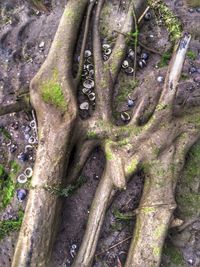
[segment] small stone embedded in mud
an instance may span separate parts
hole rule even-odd
[[[133,100],[129,98],[127,102],[128,102],[128,107],[133,107],[134,105],[134,101]]]
[[[189,68],[189,73],[192,74],[197,72],[197,68],[193,66]]]
[[[135,54],[135,52],[131,49],[130,48],[128,54],[128,58],[130,58],[132,60],[134,60]]]
[[[17,192],[17,198],[19,201],[20,202],[21,202],[25,199],[27,195],[27,191],[24,189],[18,189]]]
[[[13,144],[9,147],[9,151],[12,153],[14,153],[17,149],[17,145]]]
[[[30,136],[27,132],[24,136],[27,141],[30,137]]]
[[[144,17],[145,20],[148,21],[152,18],[151,12],[147,12]]]
[[[23,127],[23,129],[25,133],[29,133],[31,131],[31,127],[27,125]]]
[[[142,58],[140,59],[148,60],[149,56],[147,52],[143,52],[140,57]]]
[[[142,59],[141,58],[138,62],[138,64],[141,69],[145,67],[147,65],[146,60]]]
[[[18,122],[13,122],[11,125],[11,129],[14,130],[18,130],[19,124]]]
[[[195,11],[195,9],[194,8],[190,8],[188,9],[189,13],[194,13]]]
[[[162,76],[158,76],[157,79],[158,82],[160,83],[164,82],[164,77]]]
[[[84,102],[80,104],[80,109],[83,110],[89,110],[89,103],[88,102]]]
[[[29,158],[27,153],[23,152],[22,152],[18,155],[18,159],[23,162],[27,161],[28,159]]]
[[[45,42],[43,41],[39,44],[39,48],[44,48],[45,44]]]
[[[91,56],[92,54],[93,53],[89,50],[85,50],[84,56],[86,57],[84,58],[87,58]]]
[[[200,83],[200,76],[198,76],[194,78],[194,82],[199,83]]]
[[[122,64],[122,68],[126,69],[127,67],[128,69],[129,64],[130,63],[126,60],[124,60]]]

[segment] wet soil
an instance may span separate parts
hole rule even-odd
[[[46,1],[44,6],[37,8],[28,1],[12,0],[7,1],[3,0],[0,5],[0,105],[6,105],[15,101],[20,93],[27,91],[31,80],[45,59],[47,55],[65,5],[67,1]],[[59,230],[52,255],[51,266],[71,266],[82,239],[86,225],[90,207],[104,167],[104,155],[100,149],[96,148],[91,155],[80,176],[86,177],[86,182],[72,195],[67,198],[63,198],[63,207]],[[132,178],[125,191],[117,192],[113,200],[108,207],[104,224],[99,241],[93,266],[98,267],[108,266],[113,267],[124,263],[127,253],[135,223],[134,211],[137,207],[141,196],[144,179],[143,173],[139,173]],[[176,100],[177,112],[181,112],[182,105],[200,105],[200,51],[199,34],[197,30],[200,26],[200,13],[195,8],[188,10],[185,1],[178,0],[174,1],[165,0],[182,22],[184,30],[193,33],[193,38],[189,47],[196,55],[195,60],[187,57]],[[23,162],[18,159],[18,155],[25,150],[31,136],[37,135],[32,127],[29,132],[25,133],[25,128],[34,119],[32,113],[21,112],[17,114],[6,115],[0,118],[0,126],[4,127],[12,136],[9,140],[4,136],[0,134],[0,162],[9,173],[12,159],[19,163],[20,169],[15,178],[17,184],[17,177],[29,167],[33,167],[37,142],[32,144],[32,149],[28,151],[28,160]],[[175,228],[170,230],[167,238],[162,262],[162,266],[166,267],[191,266],[200,267],[200,223],[199,214],[200,208],[197,207],[196,214],[191,214],[195,220],[180,232]],[[143,43],[162,52],[170,48],[169,36],[165,28],[156,20],[152,11],[152,19],[143,23],[140,34]],[[149,57],[146,68],[138,69],[137,75],[141,91],[149,88],[161,89],[163,84],[157,81],[157,76],[164,76],[166,72],[166,67],[161,69],[157,67],[160,60],[160,56],[149,52]],[[131,85],[132,76],[128,76],[122,71],[119,76],[119,80],[115,92],[117,123],[123,123],[120,119],[120,112],[133,109],[127,105],[128,95],[135,93],[129,89],[124,93],[121,85],[124,81]],[[0,241],[0,267],[10,267],[18,232],[14,232]],[[119,31],[127,8],[127,0],[119,8],[117,1],[113,1],[114,7],[109,15],[105,7],[103,15],[107,15],[106,23],[112,30],[113,24]],[[16,218],[18,209],[25,207],[27,198],[22,202],[17,201],[16,192],[12,201],[0,214],[0,221]],[[181,210],[181,203],[174,215],[186,222],[189,218]],[[102,42],[109,43],[112,38],[105,37],[105,31],[109,36],[113,34],[113,30],[107,31],[102,27]],[[196,184],[200,176],[199,172],[190,187],[190,192],[196,191],[199,195],[199,189]],[[80,88],[78,103],[89,100],[82,94]],[[81,117],[85,118],[89,116],[92,109],[91,107],[90,112],[80,111]],[[10,151],[13,143],[17,148],[14,152]],[[13,122],[18,124],[18,128],[13,130]],[[181,185],[180,179],[179,187],[181,192],[185,190]],[[17,188],[23,188],[27,186],[18,184]],[[190,71],[192,67],[196,68],[195,72]],[[116,21],[111,20],[113,14]],[[148,88],[145,88],[148,80]],[[141,53],[144,49],[139,48]],[[117,13],[121,20],[117,17]]]

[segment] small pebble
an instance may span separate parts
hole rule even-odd
[[[134,105],[134,101],[132,99],[128,99],[127,103],[128,101],[128,107],[133,107]]]
[[[9,149],[10,152],[13,153],[17,150],[17,145],[13,144],[12,144]]]
[[[29,133],[31,131],[31,127],[27,125],[27,126],[24,127],[24,131],[25,133]]]
[[[193,265],[194,262],[193,259],[189,259],[188,262],[190,265]]]
[[[128,68],[129,64],[130,63],[126,60],[124,60],[122,64],[122,68],[125,68],[123,69]]]
[[[28,154],[23,152],[18,155],[18,159],[23,162],[27,161],[28,159]]]
[[[84,56],[87,58],[91,56],[92,54],[93,53],[89,50],[85,50]]]
[[[194,78],[194,82],[199,83],[200,83],[200,76],[198,76]]]
[[[18,130],[19,124],[18,122],[13,122],[11,125],[11,129],[16,130]]]
[[[197,72],[197,68],[193,66],[189,68],[189,73],[192,74]]]
[[[138,64],[141,69],[145,67],[147,65],[146,60],[142,59],[141,58],[138,62]]]
[[[81,110],[89,110],[89,103],[88,102],[85,102],[81,103],[79,107],[80,107]]]
[[[161,83],[164,81],[164,77],[162,76],[158,76],[157,79],[158,82]]]
[[[21,202],[25,199],[27,195],[27,191],[24,189],[18,189],[17,192],[17,197],[19,201],[20,202]]]
[[[196,8],[196,10],[199,14],[200,12],[200,7]]]
[[[147,12],[144,17],[145,20],[148,21],[150,20],[152,16],[150,12]]]
[[[130,48],[128,54],[128,58],[130,58],[132,60],[134,60],[135,54],[133,50],[131,49]]]
[[[189,8],[188,11],[190,13],[194,13],[195,9],[194,11],[194,8]]]
[[[141,59],[148,60],[149,56],[148,53],[144,52],[141,54]]]
[[[44,48],[45,44],[45,42],[43,41],[39,44],[39,48]]]
[[[30,136],[27,132],[24,136],[25,140],[27,140],[31,137]]]

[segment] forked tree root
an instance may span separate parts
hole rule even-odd
[[[99,29],[99,23],[104,0],[99,0],[95,9],[95,14],[93,26],[93,49],[95,69],[96,107],[93,117],[85,121],[80,121],[77,114],[76,95],[81,66],[78,72],[78,76],[74,78],[71,71],[73,60],[73,53],[83,18],[86,12],[86,27],[81,54],[81,65],[88,32],[88,27],[94,3],[88,0],[69,0],[62,17],[48,56],[38,73],[32,81],[30,90],[31,102],[37,114],[39,137],[39,144],[30,193],[12,264],[12,267],[40,266],[44,267],[49,265],[57,225],[59,220],[60,202],[58,196],[50,194],[45,187],[59,187],[63,182],[63,177],[67,176],[68,182],[76,179],[92,149],[97,145],[101,147],[106,156],[105,169],[95,195],[90,212],[86,231],[81,246],[73,264],[74,267],[90,267],[92,264],[106,209],[116,189],[125,189],[127,182],[139,168],[144,170],[146,178],[143,194],[138,210],[136,227],[134,231],[133,238],[125,265],[127,267],[139,267],[159,266],[163,244],[175,205],[174,194],[177,178],[181,171],[187,151],[199,137],[199,120],[194,119],[197,111],[199,115],[199,110],[192,111],[176,118],[173,113],[173,106],[179,79],[190,40],[190,35],[185,35],[177,46],[169,66],[168,72],[162,92],[155,100],[155,108],[144,126],[139,126],[137,116],[133,116],[129,124],[125,126],[117,126],[113,123],[112,110],[113,91],[120,68],[126,52],[126,35],[133,30],[134,24],[133,12],[135,6],[135,13],[138,19],[146,9],[145,0],[130,1],[129,10],[122,31],[118,36],[112,53],[108,61],[103,62]],[[55,86],[60,89],[61,103],[54,102],[52,97],[47,101],[44,97],[47,88],[52,93]],[[136,107],[135,114],[139,114],[146,104],[145,95],[141,97],[141,103]],[[73,162],[68,162],[75,143],[77,147]],[[92,141],[87,139],[91,132],[95,133]]]

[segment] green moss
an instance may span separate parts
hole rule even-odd
[[[199,166],[200,158],[200,143],[196,143],[192,148],[188,155],[184,170],[181,176],[181,180],[177,188],[176,200],[177,200],[179,212],[185,217],[188,218],[194,216],[198,216],[199,213],[200,215],[200,196],[197,190],[196,189],[196,184],[199,183],[200,175],[200,170]]]
[[[158,64],[159,69],[160,68],[164,67],[168,65],[171,58],[172,54],[171,52],[167,52],[163,53],[163,54],[161,58],[159,63]]]
[[[106,159],[110,161],[111,160],[113,159],[112,151],[110,147],[112,143],[112,141],[107,141],[105,145],[105,153]]]
[[[87,138],[90,139],[96,139],[97,137],[97,133],[94,131],[91,131],[87,132]]]
[[[123,221],[127,221],[128,219],[128,221],[133,219],[133,215],[134,217],[133,213],[123,213],[121,212],[117,209],[116,208],[113,212],[113,216],[114,215],[116,219]]]
[[[6,128],[5,130],[5,128],[1,126],[0,129],[0,134],[2,134],[5,139],[11,139],[11,135],[10,134],[7,130]]]
[[[3,166],[1,164],[0,167],[0,210],[4,209],[11,201],[14,195],[15,189],[14,178],[19,170],[20,168],[20,166],[14,161],[10,162],[11,166],[10,168],[11,170],[9,174],[6,173]]]
[[[155,212],[155,208],[153,207],[142,207],[141,210],[141,212],[146,213],[150,213]]]
[[[130,164],[130,166],[129,164],[126,170],[128,174],[132,174],[136,169],[138,164],[138,160],[137,159],[133,159]]]
[[[68,6],[68,8],[66,8],[64,12],[64,16],[68,18],[69,19],[69,23],[73,23],[71,22],[78,20],[80,13],[80,11],[77,5],[77,8],[75,9],[72,7]],[[78,6],[78,3],[77,4]]]
[[[153,255],[157,257],[160,255],[161,255],[162,249],[163,248],[157,246],[153,248]]]
[[[12,232],[15,231],[19,231],[22,223],[24,212],[21,210],[19,210],[18,213],[18,218],[14,220],[0,221],[0,240],[1,240]]]
[[[179,249],[175,247],[170,244],[165,244],[163,250],[163,254],[169,257],[170,261],[176,265],[177,267],[179,266],[183,266],[183,257]]]
[[[197,58],[197,54],[193,51],[192,50],[188,50],[187,54],[186,54],[189,59],[191,60],[195,60]]]
[[[110,227],[112,231],[121,231],[124,227],[123,223],[119,221],[115,221],[117,222],[111,224]]]
[[[121,81],[120,85],[120,89],[118,95],[116,97],[115,101],[117,105],[126,101],[130,93],[132,93],[135,88],[137,87],[138,83],[139,82],[132,78],[127,78],[122,81]]]
[[[154,237],[158,239],[162,236],[166,227],[166,225],[164,224],[160,224],[156,229],[154,233]]]
[[[181,26],[180,22],[173,12],[171,11],[167,5],[160,0],[148,0],[148,3],[151,8],[154,9],[156,15],[158,19],[162,19],[170,35],[171,41],[175,42],[177,40],[181,38],[182,34]]]
[[[63,197],[68,197],[72,195],[75,191],[83,185],[86,181],[87,180],[85,176],[80,176],[73,184],[66,187],[67,188],[51,187],[46,187],[44,188],[50,192],[50,193]]]
[[[54,71],[52,79],[44,82],[43,83],[40,89],[41,91],[42,99],[43,99],[45,103],[51,104],[58,108],[62,111],[66,111],[67,109],[67,104],[63,93],[62,88],[59,82],[58,81],[58,75],[56,71]]]
[[[190,76],[186,74],[182,73],[180,79],[181,80],[186,80],[190,79]]]

